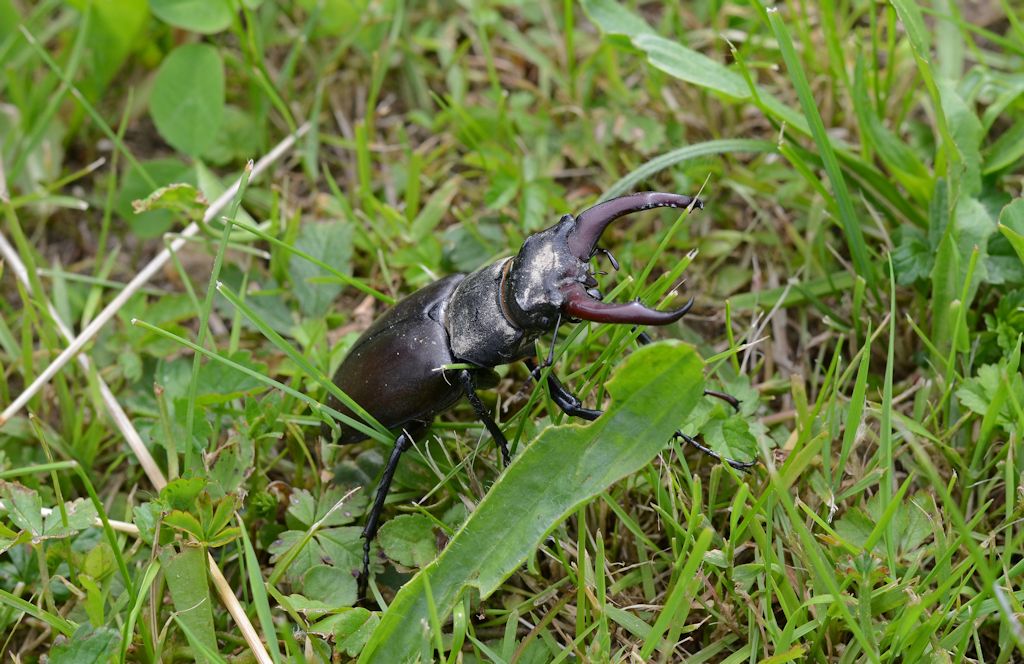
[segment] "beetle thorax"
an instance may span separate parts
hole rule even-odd
[[[444,315],[444,321],[453,355],[460,361],[470,362],[485,367],[492,367],[519,360],[532,353],[532,345],[537,336],[510,321],[506,313],[501,294],[506,272],[505,267],[511,259],[504,259],[467,275],[453,293]]]

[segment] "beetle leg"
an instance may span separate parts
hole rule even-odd
[[[588,420],[596,420],[604,411],[584,408],[580,399],[566,388],[554,374],[548,374],[548,385],[552,399],[561,410],[568,415]],[[680,431],[676,431],[674,437],[680,438],[700,451],[718,460],[726,463],[738,470],[745,471],[758,464],[756,460],[745,462],[736,461],[732,459],[725,458],[697,441],[692,437]],[[738,402],[730,395],[714,391],[705,391],[706,395],[722,399],[737,407]],[[531,360],[525,360],[527,366],[533,370],[535,363]]]
[[[380,516],[401,455],[411,447],[412,439],[404,430],[396,439],[389,459],[377,488],[374,503],[370,511],[362,533],[363,543],[363,565],[358,581],[358,597],[361,599],[366,597],[369,573],[370,555],[370,546],[378,531]]]
[[[477,416],[483,423],[490,433],[498,447],[502,457],[503,466],[507,467],[510,462],[510,455],[506,438],[476,393],[472,372],[464,369],[459,372],[459,377],[467,397]]]
[[[716,399],[720,399],[730,406],[732,406],[732,410],[739,412],[739,400],[734,397],[728,392],[722,392],[715,389],[705,389],[705,397],[713,397]]]
[[[681,439],[705,454],[726,463],[736,470],[743,471],[747,471],[758,463],[757,459],[747,462],[742,462],[723,457],[709,448],[700,443],[690,436],[677,430],[673,436]]]
[[[554,373],[549,373],[547,380],[548,389],[552,399],[561,410],[568,415],[592,421],[599,417],[604,411],[584,408],[580,399],[565,387]],[[539,377],[540,368],[531,358],[523,361],[534,376]]]

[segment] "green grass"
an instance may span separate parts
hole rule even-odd
[[[67,345],[55,315],[79,332],[205,207],[193,186],[212,201],[285,136],[303,129],[293,148],[188,240],[85,349],[89,362],[70,363],[0,429],[0,654],[25,661],[218,661],[267,656],[269,661],[654,662],[1010,662],[1024,659],[1022,485],[1024,282],[1024,38],[1019,3],[829,3],[522,3],[298,2],[227,0],[181,14],[166,0],[0,2],[0,232],[13,253],[0,262],[0,406],[7,408]],[[623,268],[601,279],[608,299],[674,306],[695,295],[695,313],[653,336],[685,340],[703,357],[705,384],[742,398],[739,414],[693,394],[702,380],[686,346],[661,345],[641,353],[628,326],[563,325],[552,370],[590,405],[612,411],[592,427],[545,428],[569,422],[520,366],[499,367],[499,388],[482,393],[513,446],[515,464],[503,473],[490,437],[465,403],[445,414],[402,460],[376,544],[370,602],[355,607],[361,523],[391,442],[371,418],[356,422],[372,440],[338,449],[318,439],[334,371],[361,330],[396,300],[446,274],[471,270],[514,252],[528,235],[603,198],[648,189],[701,195],[707,209],[690,215],[650,212],[619,222],[605,237]],[[752,473],[740,474],[662,435],[678,426],[727,456],[761,459]],[[144,472],[144,453],[109,413],[117,403],[157,464]],[[152,197],[141,215],[130,204],[171,183],[188,183]],[[228,617],[224,599],[232,597],[248,621]]]

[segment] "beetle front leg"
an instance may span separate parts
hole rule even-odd
[[[502,457],[503,467],[507,467],[510,462],[510,455],[507,440],[502,432],[476,393],[475,384],[472,373],[464,369],[459,372],[459,378],[467,397],[477,416],[483,423],[488,430],[498,447]]]
[[[550,373],[548,377],[548,385],[552,399],[561,410],[568,415],[588,420],[596,420],[604,411],[582,407],[582,403],[579,398],[567,389],[554,374]],[[725,458],[681,431],[676,431],[673,436],[681,439],[705,454],[725,463],[738,470],[745,471],[756,465],[758,461],[742,462]],[[735,407],[739,404],[735,399],[729,395],[714,391],[705,391],[705,395],[723,399]],[[524,360],[528,367],[533,372],[535,363],[531,360]]]
[[[363,545],[363,565],[358,581],[358,599],[364,599],[366,595],[369,573],[371,544],[377,533],[379,525],[379,518],[381,513],[401,455],[411,447],[412,439],[404,430],[397,438],[377,489],[374,502],[361,535],[364,540]]]
[[[551,398],[560,409],[568,415],[591,421],[596,419],[604,412],[583,407],[581,400],[564,386],[554,373],[548,373],[547,384]],[[533,376],[538,379],[540,369],[534,360],[528,359],[523,361]]]
[[[746,472],[758,463],[756,459],[748,462],[742,462],[723,457],[709,448],[700,443],[690,436],[680,431],[676,431],[673,437],[681,439],[686,443],[694,447],[703,453],[729,465],[734,469]]]

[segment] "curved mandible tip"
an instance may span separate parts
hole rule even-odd
[[[690,311],[694,303],[692,298],[680,309],[666,311],[659,311],[648,307],[639,302],[619,303],[605,303],[592,298],[582,286],[576,285],[566,290],[563,311],[573,318],[601,323],[647,325],[665,325],[677,321]]]
[[[687,208],[691,206],[698,209],[703,209],[703,202],[699,199],[685,195],[660,192],[641,192],[612,199],[596,205],[582,212],[576,219],[576,227],[569,237],[568,244],[570,251],[581,260],[589,260],[594,253],[598,242],[603,232],[611,222],[618,218],[631,213],[658,207]]]

